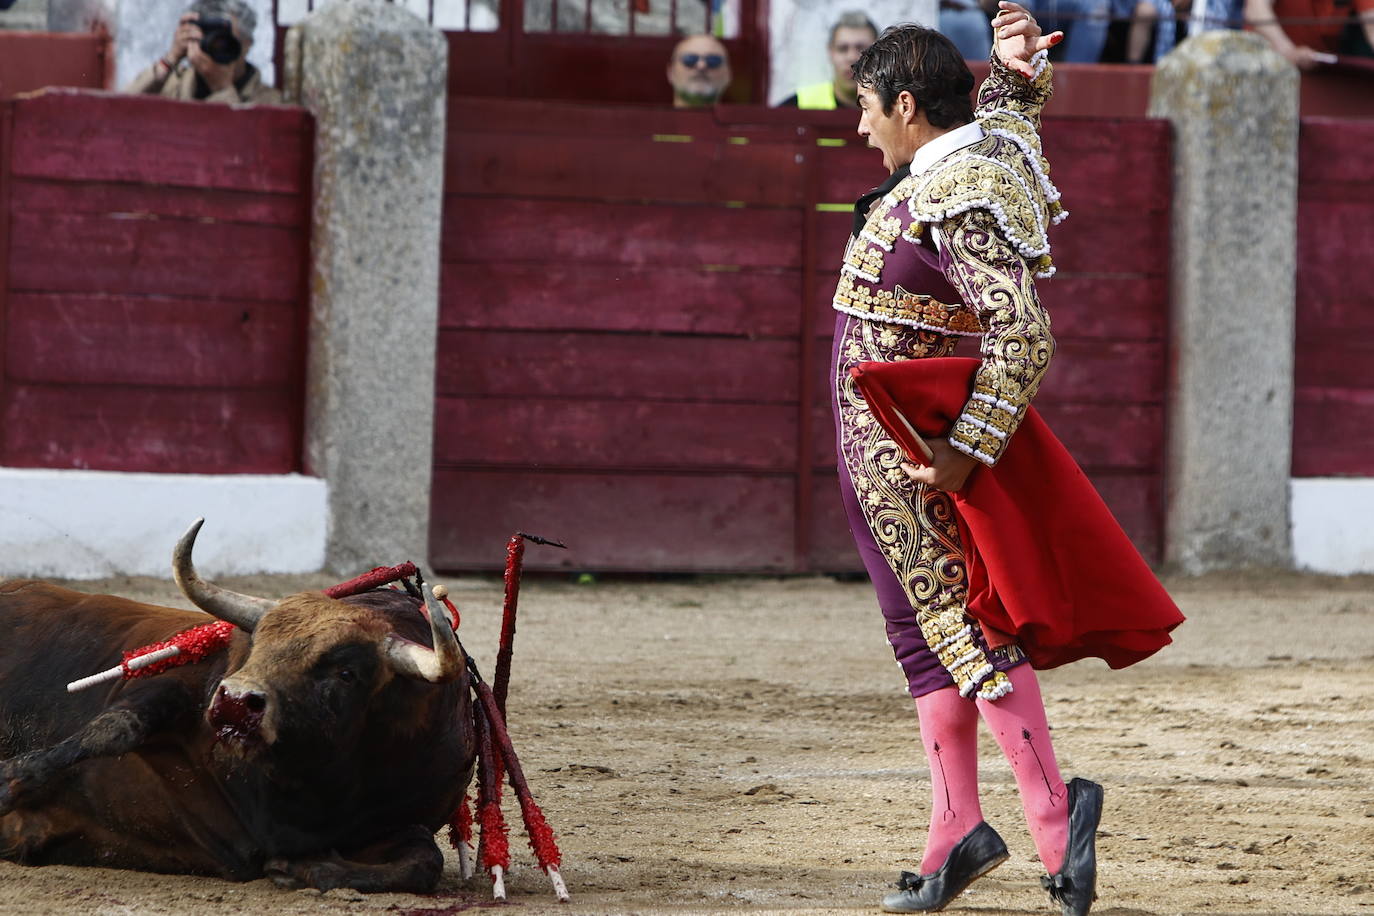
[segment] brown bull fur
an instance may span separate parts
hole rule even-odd
[[[95,865],[249,880],[266,875],[285,887],[350,887],[364,891],[430,891],[439,879],[443,860],[433,835],[455,809],[472,772],[474,753],[469,679],[433,684],[393,674],[381,646],[391,633],[428,647],[431,633],[416,599],[395,591],[374,591],[339,601],[311,592],[283,600],[248,634],[236,632],[230,649],[159,675],[116,682],[73,695],[65,693],[65,683],[120,663],[124,651],[155,643],[213,619],[202,613],[148,605],[106,595],[88,595],[33,580],[0,583],[0,856],[19,863]],[[224,726],[222,679],[254,693],[254,724],[246,736]],[[241,711],[240,701],[230,698],[229,713]]]

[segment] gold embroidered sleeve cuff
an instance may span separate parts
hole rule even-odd
[[[994,466],[1001,455],[1010,436],[1018,424],[1024,408],[983,392],[975,391],[966,407],[954,424],[949,439],[951,446],[989,466]]]

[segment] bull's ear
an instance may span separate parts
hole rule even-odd
[[[261,619],[277,603],[270,600],[237,593],[206,582],[197,574],[191,557],[196,538],[205,520],[201,518],[195,521],[174,548],[172,559],[173,573],[176,583],[184,595],[199,608],[250,633]]]
[[[393,635],[387,637],[384,644],[385,655],[395,671],[401,675],[434,683],[444,683],[457,679],[463,672],[466,660],[445,608],[428,594],[424,595],[431,628],[433,650]]]

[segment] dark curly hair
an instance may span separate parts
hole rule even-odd
[[[912,24],[899,24],[886,29],[874,43],[865,50],[852,68],[857,84],[874,92],[882,104],[884,114],[890,114],[898,95],[903,91],[910,92],[932,126],[942,128],[958,127],[973,120],[972,92],[974,79],[959,51],[947,37],[935,30]]]

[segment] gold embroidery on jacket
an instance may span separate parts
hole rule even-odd
[[[915,622],[927,644],[953,678],[961,693],[994,699],[1005,694],[1011,686],[1005,675],[995,669],[975,638],[975,625],[965,613],[967,594],[966,572],[952,502],[947,493],[912,482],[901,469],[902,451],[875,420],[847,370],[865,360],[883,361],[951,355],[957,339],[929,330],[851,318],[846,320],[835,377],[841,453],[869,528],[916,612]]]

